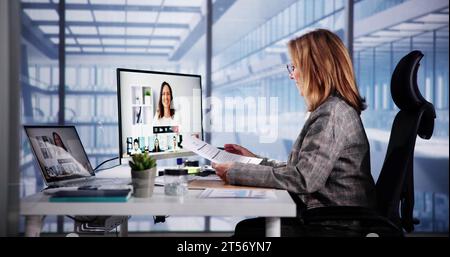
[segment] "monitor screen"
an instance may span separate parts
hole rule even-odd
[[[117,69],[117,78],[118,90],[120,155],[123,159],[134,154],[147,152],[151,154],[158,154],[180,152],[185,151],[182,147],[183,136],[195,136],[202,139],[201,77],[197,75],[193,75],[122,69]]]
[[[44,179],[47,184],[53,182],[79,178],[94,176],[94,173],[77,132],[74,126],[25,126],[25,130],[30,142],[32,150],[41,168]]]

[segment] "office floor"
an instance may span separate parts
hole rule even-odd
[[[229,237],[233,235],[234,225],[245,217],[226,217],[213,217],[210,229],[212,231],[205,231],[204,222],[205,222],[203,218],[183,217],[171,217],[163,223],[153,224],[153,220],[149,217],[142,217],[129,220],[129,237]],[[41,234],[42,237],[64,237],[69,236],[73,231],[73,222],[66,218],[65,221],[63,233],[58,233],[56,227],[56,217],[48,217],[48,219]],[[407,234],[406,237],[449,237],[449,234],[444,232],[442,233],[422,232],[418,231],[413,233]],[[81,237],[93,237],[106,236],[102,234],[82,234]],[[107,237],[114,237],[118,236],[119,230],[117,232],[114,230],[106,234]],[[130,226],[133,222],[134,219],[134,225]],[[19,236],[23,236],[22,232]]]
[[[132,237],[231,237],[233,234],[233,232],[132,232],[127,236]],[[406,235],[407,238],[412,237],[410,238],[421,237],[449,237],[449,234],[443,233],[414,233]],[[61,234],[55,233],[42,233],[40,237],[64,237],[71,236],[74,234],[66,233]],[[96,235],[92,234],[86,235],[82,234],[77,236],[84,237],[117,237],[116,232],[111,232],[106,235]]]
[[[127,236],[132,237],[231,237],[233,234],[233,232],[132,232]],[[106,235],[94,234],[80,234],[75,236],[84,237],[116,237],[119,235],[114,232],[111,232]],[[68,233],[58,234],[60,233],[42,233],[40,237],[67,237],[74,236],[74,234]]]

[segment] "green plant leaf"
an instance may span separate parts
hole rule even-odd
[[[129,161],[129,166],[135,171],[145,170],[153,168],[157,166],[157,164],[156,160],[147,153],[143,153],[145,154],[137,154],[132,156],[132,161]]]

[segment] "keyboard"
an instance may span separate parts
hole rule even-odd
[[[131,180],[129,179],[109,178],[96,178],[94,179],[85,181],[81,181],[71,182],[64,184],[64,186],[71,187],[90,186],[110,185],[130,184]]]

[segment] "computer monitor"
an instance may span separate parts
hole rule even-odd
[[[119,68],[117,72],[118,100],[119,126],[119,139],[120,157],[126,158],[138,153],[147,152],[151,155],[161,155],[187,152],[182,147],[183,138],[193,135],[203,140],[202,117],[202,108],[201,75],[195,75],[149,71],[125,69]]]

